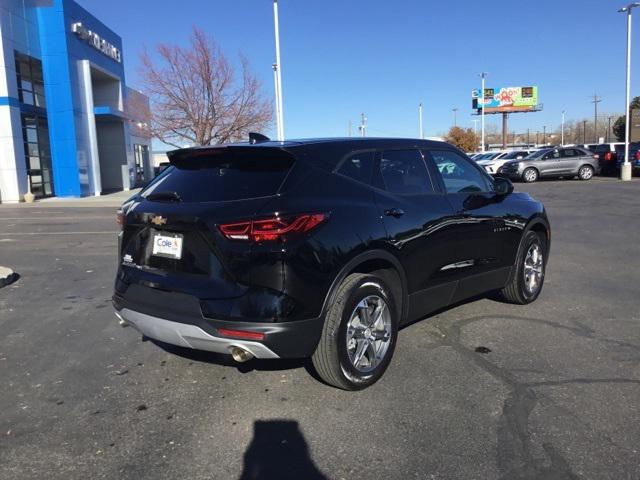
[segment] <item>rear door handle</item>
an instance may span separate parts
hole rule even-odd
[[[395,207],[390,209],[385,210],[384,214],[387,216],[392,216],[396,218],[402,217],[401,216],[405,213],[402,209],[396,208]]]

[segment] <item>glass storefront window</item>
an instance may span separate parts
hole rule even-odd
[[[51,172],[51,159],[48,138],[49,134],[46,117],[39,115],[33,115],[23,114],[21,118],[22,120],[24,144],[27,171],[31,182],[31,191],[37,197],[50,196],[54,194]]]
[[[15,52],[15,57],[19,98],[21,102],[43,108],[46,108],[46,103],[44,90],[44,86],[41,61],[30,56]]]

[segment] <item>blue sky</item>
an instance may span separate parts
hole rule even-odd
[[[467,0],[453,2],[418,0],[279,0],[285,123],[286,138],[346,135],[349,119],[356,127],[361,111],[368,117],[369,135],[392,136],[418,136],[417,104],[424,102],[425,132],[428,137],[443,133],[453,124],[452,108],[458,107],[458,125],[472,127],[470,90],[479,87],[479,71],[489,72],[487,86],[538,85],[543,112],[510,116],[510,131],[553,129],[559,127],[562,109],[567,111],[567,119],[593,118],[593,106],[588,98],[596,92],[603,99],[598,108],[604,113],[624,111],[626,17],[616,11],[625,0],[499,0],[482,2]],[[271,0],[112,0],[108,1],[76,0],[123,37],[127,82],[136,87],[140,52],[144,46],[152,48],[159,42],[186,44],[193,25],[201,27],[219,43],[230,58],[236,59],[239,51],[247,56],[255,73],[262,79],[265,94],[272,98],[274,49],[272,4]],[[632,94],[640,95],[640,25],[635,17]],[[500,116],[488,117],[488,124],[499,125]]]

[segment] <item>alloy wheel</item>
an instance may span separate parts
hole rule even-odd
[[[524,286],[528,295],[533,295],[537,294],[541,287],[544,274],[544,265],[543,252],[541,247],[537,242],[530,245],[525,257],[523,270],[524,280]]]
[[[374,370],[383,360],[389,348],[392,330],[391,313],[386,301],[378,295],[369,295],[359,302],[354,309],[347,325],[346,337],[349,360],[354,368],[361,373],[368,373]]]
[[[524,177],[526,182],[533,182],[537,180],[537,172],[533,169],[527,169],[524,173]]]
[[[584,180],[588,180],[592,178],[593,174],[593,170],[589,167],[588,166],[584,166],[580,169],[579,174],[580,178]]]

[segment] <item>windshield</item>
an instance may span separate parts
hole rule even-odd
[[[545,154],[551,150],[552,149],[544,149],[533,152],[524,158],[529,159],[533,159],[541,157]]]
[[[519,157],[525,158],[523,157],[527,156],[527,152],[521,151],[512,151],[505,155],[502,159],[515,159]]]

